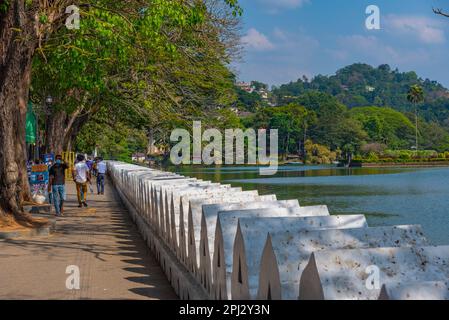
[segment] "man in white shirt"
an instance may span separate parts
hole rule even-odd
[[[104,195],[104,191],[105,177],[107,169],[106,164],[103,160],[104,159],[100,157],[98,160],[96,167],[97,171],[97,187],[98,195]]]
[[[87,183],[91,181],[90,171],[85,161],[84,155],[77,155],[77,162],[72,173],[73,180],[76,184],[77,195],[80,209],[82,206],[87,207]]]

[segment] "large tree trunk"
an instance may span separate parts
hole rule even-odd
[[[75,143],[77,137],[80,132],[85,124],[89,121],[90,115],[89,113],[86,113],[82,115],[77,117],[70,128],[67,132],[65,143],[66,146],[68,150],[73,150]]]
[[[31,71],[31,63],[36,45],[34,40],[33,17],[32,12],[26,12],[24,7],[25,1],[16,0],[10,2],[8,9],[4,13],[0,13],[0,216],[12,215],[18,221],[29,221],[29,216],[23,213],[22,202],[30,198],[30,193],[27,176],[26,160],[25,126]]]
[[[72,151],[76,138],[83,126],[87,123],[91,116],[96,113],[98,108],[93,107],[90,112],[82,112],[85,111],[84,105],[82,105],[70,115],[63,111],[59,111],[51,114],[47,119],[46,136],[45,149],[47,153],[51,153],[60,154],[64,151]],[[84,104],[87,99],[86,97],[83,101]]]
[[[149,128],[147,137],[148,135],[147,151],[147,155],[155,155],[156,152],[155,139],[154,129],[153,128]]]
[[[60,154],[64,151],[65,134],[67,119],[67,114],[63,111],[58,111],[50,114],[47,118],[46,124],[47,123],[45,135],[45,152],[48,153]]]

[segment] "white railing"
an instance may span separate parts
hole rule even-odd
[[[331,216],[326,206],[301,207],[297,200],[278,201],[275,195],[260,196],[257,191],[245,191],[241,189],[157,170],[118,162],[108,162],[108,172],[117,190],[179,297],[183,299],[214,299],[218,300],[239,299],[413,299],[448,299],[449,265],[449,246],[429,247],[420,226],[404,226],[369,228],[364,215]]]

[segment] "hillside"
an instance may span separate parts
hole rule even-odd
[[[309,91],[318,91],[332,95],[349,108],[364,106],[372,106],[389,107],[402,112],[412,111],[412,106],[407,100],[407,92],[412,85],[417,84],[423,87],[426,95],[426,100],[420,108],[420,115],[427,121],[435,121],[449,127],[449,91],[436,81],[421,78],[414,72],[400,72],[396,69],[392,70],[389,65],[382,65],[376,68],[366,64],[353,64],[337,71],[335,75],[329,76],[318,75],[311,80],[304,77],[296,81],[273,88],[272,97],[273,102],[280,106],[295,101],[297,97]]]
[[[283,153],[300,153],[304,145],[304,135],[312,141],[333,151],[340,151],[348,153],[361,153],[369,146],[377,145],[394,150],[410,150],[416,147],[414,106],[406,99],[411,86],[418,84],[424,89],[425,101],[419,105],[418,146],[421,150],[433,150],[444,152],[449,150],[449,91],[438,82],[419,78],[415,72],[402,73],[385,65],[375,68],[365,64],[354,64],[337,71],[333,76],[317,76],[311,80],[304,77],[295,82],[275,87],[263,98],[254,84],[260,84],[254,80],[249,88],[236,87],[239,100],[237,109],[251,112],[253,116],[242,119],[245,127],[260,127],[278,129],[280,136],[280,148]]]

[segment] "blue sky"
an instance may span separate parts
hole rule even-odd
[[[446,9],[449,13],[449,0],[264,0],[239,0],[244,9],[243,22],[244,55],[233,67],[241,81],[257,80],[273,85],[277,85],[293,81],[305,75],[310,78],[318,74],[331,75],[340,68],[353,63],[362,62],[376,66],[387,63],[401,71],[416,71],[420,77],[436,80],[449,88],[449,19],[434,15],[431,7]],[[380,8],[381,30],[368,30],[365,26],[365,21],[368,16],[365,12],[368,5],[376,5]]]

